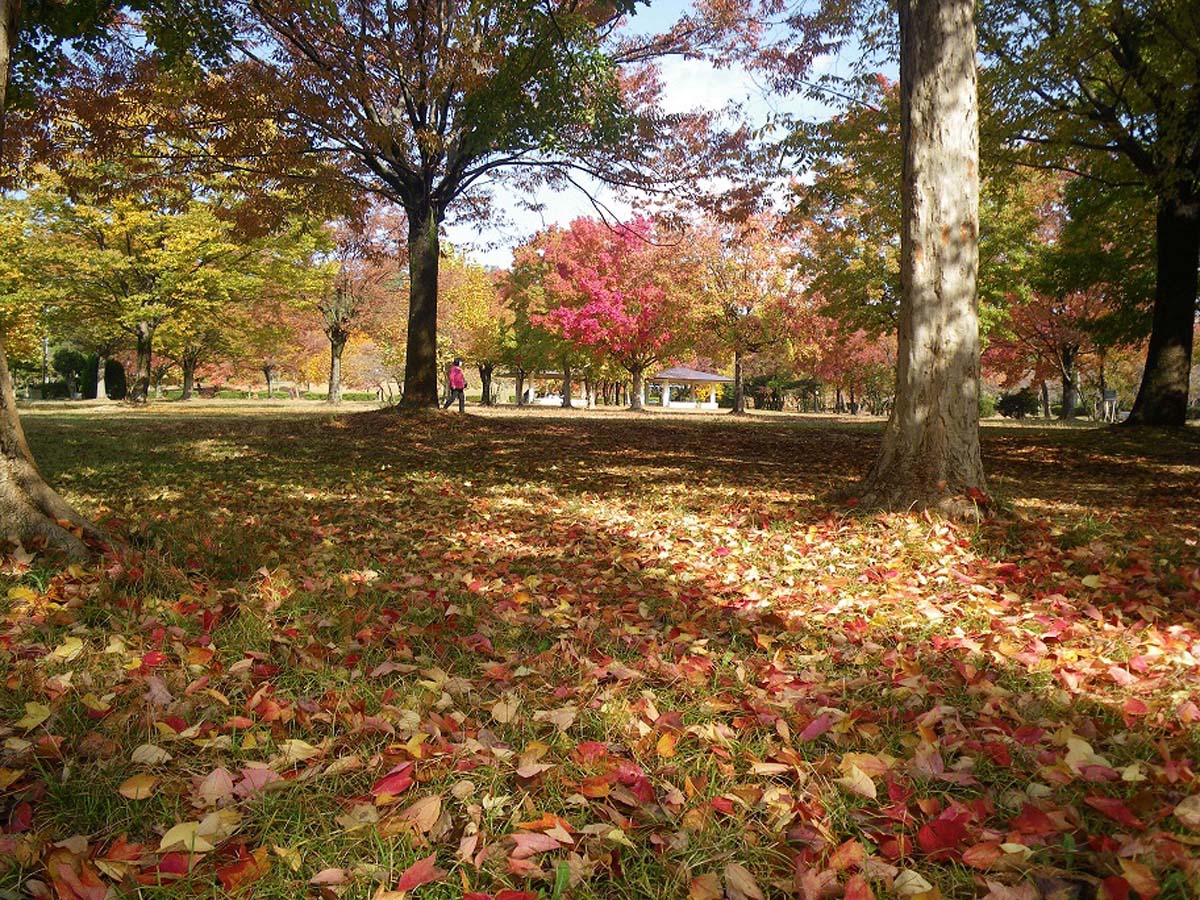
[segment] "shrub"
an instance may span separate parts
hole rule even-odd
[[[981,393],[979,397],[979,417],[984,418],[993,416],[997,411],[997,403],[996,398],[989,394]]]
[[[996,411],[1008,418],[1022,419],[1028,415],[1033,415],[1037,413],[1039,405],[1037,394],[1031,389],[1027,388],[1018,392],[1003,394],[996,404]]]

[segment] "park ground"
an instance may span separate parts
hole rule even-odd
[[[103,560],[62,570],[39,554],[10,554],[0,586],[0,825],[0,896],[352,898],[874,898],[1182,898],[1200,895],[1200,432],[1144,435],[1119,429],[988,426],[982,435],[995,515],[981,524],[953,524],[918,514],[860,514],[844,496],[876,450],[880,424],[816,417],[502,411],[474,414],[331,413],[308,404],[240,406],[206,403],[27,413],[28,439],[49,481],[124,544]]]

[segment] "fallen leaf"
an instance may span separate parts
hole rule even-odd
[[[14,723],[15,726],[28,732],[45,722],[51,716],[51,710],[49,706],[36,702],[25,702],[25,715]]]
[[[158,780],[156,776],[145,774],[139,774],[126,779],[118,788],[118,793],[130,800],[143,800],[150,797]]]
[[[172,850],[183,850],[195,853],[201,853],[210,852],[215,849],[213,845],[199,835],[199,831],[201,823],[196,821],[187,821],[175,825],[164,834],[159,844],[159,852],[164,852]]]
[[[419,886],[439,880],[445,876],[447,872],[436,867],[436,854],[431,854],[408,867],[401,875],[395,887],[396,892],[409,891]]]
[[[765,900],[764,895],[751,873],[740,864],[731,862],[724,868],[724,875],[726,894],[729,900]]]

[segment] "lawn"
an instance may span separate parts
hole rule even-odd
[[[205,404],[28,413],[28,438],[48,480],[125,544],[106,559],[61,571],[40,555],[9,554],[1,586],[0,897],[258,897],[431,898],[730,898],[1190,898],[1200,887],[1200,433],[1138,436],[1118,429],[988,426],[983,441],[996,513],[981,525],[952,524],[925,516],[860,514],[843,497],[877,447],[879,425],[815,417],[526,412],[405,417],[388,411],[336,415],[304,404]]]

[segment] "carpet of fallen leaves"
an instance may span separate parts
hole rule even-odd
[[[96,900],[107,897],[544,898],[984,898],[992,900],[1182,898],[1200,895],[1200,436],[1063,428],[987,429],[984,450],[999,513],[979,527],[912,515],[862,514],[836,500],[875,452],[879,428],[811,418],[507,412],[470,416],[234,409],[203,405],[29,415],[26,428],[47,477],[126,545],[98,562],[62,569],[36,552],[10,546],[0,587],[0,896]]]

